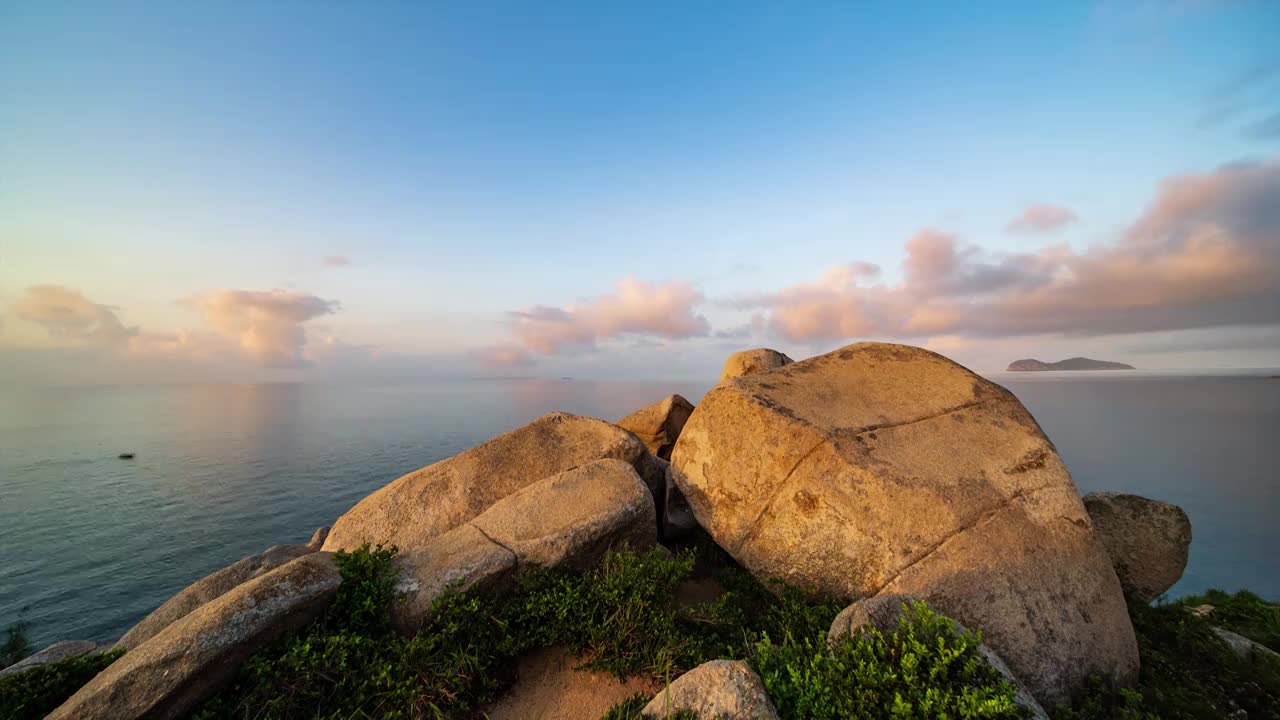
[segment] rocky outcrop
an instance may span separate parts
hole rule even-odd
[[[1085,494],[1083,501],[1092,520],[1094,533],[1106,549],[1122,585],[1127,592],[1146,603],[1167,591],[1181,578],[1187,563],[1192,534],[1191,524],[1186,513],[1176,505],[1131,494],[1106,492]]]
[[[680,676],[654,698],[642,711],[644,718],[664,718],[681,711],[691,711],[701,718],[714,718],[718,720],[775,720],[779,717],[758,675],[744,661],[716,660],[701,665]]]
[[[51,720],[104,720],[165,719],[182,717],[226,681],[245,658],[280,634],[312,621],[332,599],[340,583],[340,575],[329,553],[311,553],[242,584],[183,617],[115,661],[47,717]]]
[[[120,647],[131,650],[155,636],[171,624],[247,581],[265,574],[278,567],[315,551],[307,545],[276,545],[258,554],[246,557],[229,566],[209,575],[181,590],[127,632],[116,644]]]
[[[306,546],[313,551],[319,551],[322,547],[327,538],[331,528],[330,526],[324,526],[317,529],[313,534]]]
[[[323,546],[326,551],[356,548],[365,543],[395,545],[404,553],[427,546],[433,539],[475,518],[501,499],[547,477],[596,460],[611,458],[624,461],[649,477],[656,471],[644,444],[631,433],[607,422],[561,413],[550,413],[527,425],[494,438],[463,453],[401,477],[365,498],[335,522]],[[660,477],[650,477],[652,483],[660,482]]]
[[[1280,654],[1253,640],[1226,629],[1216,626],[1211,629],[1217,637],[1225,643],[1232,653],[1241,659],[1249,661],[1260,659],[1265,659],[1275,663],[1280,667]]]
[[[610,459],[595,461],[539,481],[499,501],[471,521],[436,538],[431,543],[400,557],[402,599],[393,608],[393,622],[402,632],[413,633],[428,616],[433,601],[451,584],[456,582],[464,589],[477,584],[491,586],[525,567],[590,567],[610,549],[625,545],[638,550],[656,543],[655,511],[651,495],[631,465],[623,461]]]
[[[833,621],[828,634],[828,642],[833,643],[865,626],[870,626],[887,635],[897,630],[901,616],[919,599],[910,596],[893,594],[877,596],[855,602],[841,611]],[[1015,701],[1021,706],[1029,709],[1034,720],[1049,720],[1048,716],[1029,691],[1013,673],[996,652],[984,644],[978,646],[978,654],[1010,683],[1017,691]],[[962,624],[955,623],[956,633],[969,633]]]
[[[758,374],[782,367],[790,364],[794,361],[786,355],[778,351],[766,348],[760,348],[751,350],[736,352],[730,355],[723,366],[720,378],[721,383],[731,379]]]
[[[63,641],[52,644],[40,651],[0,670],[0,678],[45,665],[110,649],[111,643],[101,643],[89,641]]]
[[[1029,413],[1009,392],[935,353],[907,346],[863,342],[811,359],[718,385],[704,397],[684,428],[672,456],[672,474],[700,523],[724,549],[759,577],[774,577],[837,596],[860,598],[886,593],[921,596],[945,613],[983,631],[985,638],[1043,703],[1066,701],[1094,672],[1122,685],[1136,678],[1138,651],[1119,583],[1103,548],[1094,540],[1084,506],[1061,459]]]
[[[694,407],[690,402],[678,394],[673,394],[659,402],[632,413],[616,422],[618,426],[635,434],[646,446],[650,453],[661,459],[669,461],[671,450]]]

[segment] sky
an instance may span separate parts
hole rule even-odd
[[[1280,367],[1280,18],[1280,3],[1134,0],[1097,2],[779,3],[221,2],[171,3],[0,1],[0,379],[20,383],[62,383],[389,379],[489,376],[712,379],[730,351],[773,346],[798,359],[865,339],[924,345],[978,370],[998,370],[1017,358],[1095,357],[1150,368]]]

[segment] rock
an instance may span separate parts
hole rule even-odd
[[[590,567],[609,549],[626,545],[639,550],[657,543],[653,498],[631,465],[618,459],[597,460],[539,481],[499,501],[471,521],[448,532],[400,559],[402,600],[393,607],[392,620],[400,631],[412,634],[428,616],[433,602],[450,583],[459,582],[461,590],[479,584],[492,587],[518,570],[533,567]]]
[[[313,551],[308,545],[276,545],[259,554],[246,557],[229,566],[207,576],[181,590],[132,628],[117,642],[117,646],[132,650],[156,635],[169,625],[247,581],[260,576]]]
[[[417,550],[434,538],[474,518],[501,499],[547,477],[601,458],[621,459],[646,474],[649,452],[633,434],[607,422],[561,413],[549,413],[527,425],[494,438],[463,453],[401,477],[365,498],[335,522],[322,548],[327,551],[358,548],[362,543],[395,545],[403,552]]]
[[[718,720],[777,720],[779,716],[770,700],[758,675],[742,661],[716,660],[701,665],[680,676],[654,698],[642,711],[644,718],[664,718],[679,711],[691,711],[701,718],[714,718]]]
[[[774,577],[835,596],[863,598],[885,593],[920,595],[949,616],[978,629],[1043,703],[1067,702],[1094,672],[1122,686],[1134,681],[1138,666],[1137,646],[1119,582],[1104,550],[1091,534],[1089,518],[1064,464],[1033,418],[1010,392],[929,351],[901,345],[861,343],[759,375],[739,378],[709,390],[688,421],[672,454],[672,475],[702,525],[721,546],[758,577]]]
[[[407,636],[413,636],[428,618],[434,601],[450,586],[460,592],[474,587],[494,587],[511,575],[516,569],[516,557],[511,551],[495,543],[469,523],[443,534],[418,549],[397,555],[394,561],[400,571],[398,589],[400,596],[390,609],[391,621],[398,631]]]
[[[1280,664],[1280,654],[1253,640],[1221,627],[1212,627],[1213,631],[1230,649],[1236,655],[1243,660],[1268,659]]]
[[[1190,612],[1197,617],[1205,617],[1212,613],[1217,608],[1210,604],[1202,604],[1190,609]]]
[[[635,434],[646,446],[651,453],[660,459],[669,460],[671,451],[686,421],[695,407],[681,395],[674,394],[659,402],[632,413],[617,421],[617,425]]]
[[[1177,505],[1130,494],[1105,492],[1085,494],[1083,501],[1092,521],[1095,536],[1107,550],[1120,581],[1125,590],[1144,602],[1149,602],[1167,591],[1182,577],[1187,561],[1192,535],[1191,525],[1187,514]]]
[[[186,615],[114,662],[48,716],[47,720],[131,720],[142,718],[162,720],[183,717],[231,678],[244,659],[276,637],[313,620],[333,598],[341,581],[339,573],[329,553],[310,553],[244,583]]]
[[[767,348],[760,348],[751,350],[737,352],[730,355],[724,364],[720,378],[721,383],[734,378],[754,375],[776,369],[790,364],[794,361],[783,353]]]
[[[60,641],[52,644],[40,651],[18,662],[0,670],[0,678],[37,667],[110,649],[110,643],[101,643],[89,641]]]
[[[698,526],[697,520],[689,504],[671,474],[671,468],[668,464],[664,485],[661,505],[663,514],[661,526],[664,539],[669,539],[683,537],[694,531]]]
[[[855,602],[840,612],[831,625],[828,636],[828,642],[833,643],[867,624],[885,634],[895,632],[906,606],[919,600],[907,595],[894,594],[877,596]],[[1050,720],[1047,714],[1024,685],[997,654],[984,643],[979,645],[977,653],[1002,675],[1018,691],[1014,701],[1030,710],[1035,720]],[[953,620],[958,633],[968,633],[967,628]]]
[[[313,551],[318,551],[322,548],[324,543],[327,538],[331,528],[330,526],[324,526],[317,529],[313,534],[306,546]]]

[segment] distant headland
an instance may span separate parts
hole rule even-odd
[[[1008,366],[1007,371],[1069,371],[1092,370],[1135,370],[1133,366],[1123,363],[1097,360],[1081,357],[1076,357],[1057,362],[1049,363],[1034,359],[1024,359],[1016,360]]]

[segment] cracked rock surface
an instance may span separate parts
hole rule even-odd
[[[981,633],[1042,702],[1057,704],[1095,672],[1123,684],[1137,677],[1137,647],[1119,582],[1105,552],[1094,539],[1088,514],[1062,461],[1033,418],[1011,393],[937,354],[909,346],[862,342],[827,354],[719,385],[706,394],[687,422],[672,453],[672,475],[703,528],[757,577],[779,577],[794,584],[853,599],[891,593],[915,595]]]

